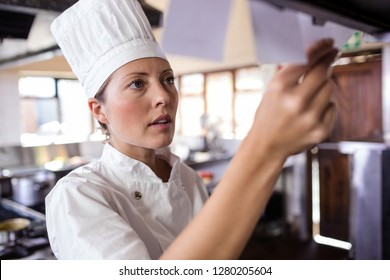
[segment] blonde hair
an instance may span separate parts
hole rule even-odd
[[[101,103],[105,104],[105,94],[107,86],[110,80],[111,75],[102,85],[97,92],[94,97],[95,98]],[[106,136],[106,140],[108,140],[110,134],[107,125],[98,121],[98,122],[100,126],[103,130],[103,132]]]

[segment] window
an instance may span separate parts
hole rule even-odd
[[[57,79],[50,77],[23,77],[19,79],[19,88],[20,96],[22,128],[21,143],[26,146],[63,142],[62,143],[84,140],[90,135],[93,130],[93,125],[87,104],[87,98],[81,86],[77,80]]]
[[[202,134],[201,118],[204,113],[204,74],[192,74],[180,77],[179,82],[179,90],[180,94],[179,105],[179,116],[178,121],[179,129],[179,133],[183,135],[190,136],[198,136]]]
[[[236,77],[235,108],[235,132],[236,138],[241,139],[245,136],[251,127],[256,110],[261,101],[263,94],[264,84],[261,78],[261,72],[260,67],[252,67],[240,69],[236,71]]]
[[[58,95],[60,103],[61,117],[61,123],[62,133],[66,135],[70,135],[86,137],[92,132],[91,121],[91,115],[87,103],[87,98],[82,87],[78,81],[74,80],[58,80]]]
[[[180,84],[179,91],[181,95],[179,109],[178,122],[180,125],[179,133],[185,136],[199,136],[203,134],[202,126],[212,127],[214,133],[218,133],[219,137],[241,139],[245,137],[251,127],[256,110],[261,101],[267,85],[276,72],[278,65],[263,65],[261,66],[250,66],[237,69],[187,75],[179,76]]]
[[[217,130],[212,133],[216,133],[224,138],[234,138],[233,117],[233,76],[232,72],[219,72],[215,73],[207,74],[206,99],[208,119],[208,126],[214,128],[212,129]]]

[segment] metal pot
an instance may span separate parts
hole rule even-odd
[[[0,248],[3,249],[14,245],[20,240],[23,238],[28,236],[28,228],[31,222],[27,219],[23,218],[13,218],[15,219],[10,219],[0,222]]]
[[[55,183],[55,175],[51,172],[40,171],[32,175],[16,178],[12,178],[12,199],[17,202],[25,206],[29,207],[38,205],[44,203],[45,198],[54,185]]]

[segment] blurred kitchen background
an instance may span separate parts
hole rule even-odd
[[[335,64],[332,77],[340,89],[334,99],[339,107],[338,116],[332,135],[323,143],[309,151],[292,156],[288,159],[276,185],[274,193],[249,242],[241,257],[243,259],[390,259],[390,83],[390,46],[385,34],[390,31],[390,4],[383,1],[351,1],[330,9],[324,1],[269,1],[278,6],[301,10],[313,15],[313,19],[331,19],[356,30],[342,48],[342,54]],[[44,197],[60,178],[79,166],[99,158],[105,138],[96,121],[91,117],[83,90],[62,55],[49,31],[50,23],[58,14],[77,1],[13,0],[0,0],[0,152],[1,220],[24,216],[36,222],[37,228],[31,228],[29,238],[0,245],[0,259],[52,258],[44,230]],[[228,48],[222,61],[216,61],[179,55],[167,55],[177,76],[176,84],[180,94],[176,136],[171,149],[200,174],[206,183],[211,195],[240,143],[250,127],[256,109],[270,80],[283,64],[277,63],[259,64],[256,57],[248,6],[249,0],[233,0],[231,18],[234,24],[226,41]],[[141,2],[159,41],[163,32],[162,19],[170,0],[150,0]]]

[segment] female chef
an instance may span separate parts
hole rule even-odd
[[[84,87],[88,98],[88,105],[93,115],[109,133],[109,139],[99,160],[75,170],[60,180],[46,198],[46,212],[49,241],[57,259],[230,259],[238,258],[262,213],[271,194],[273,187],[287,157],[310,147],[323,140],[331,130],[334,114],[334,106],[330,101],[334,88],[327,75],[328,69],[337,52],[331,40],[322,40],[313,45],[308,51],[308,65],[289,65],[280,70],[271,82],[255,116],[253,124],[217,187],[209,198],[200,178],[176,156],[171,153],[168,148],[174,135],[178,95],[174,82],[174,72],[153,36],[150,26],[137,0],[80,0],[56,19],[52,25],[52,32],[77,77]]]

